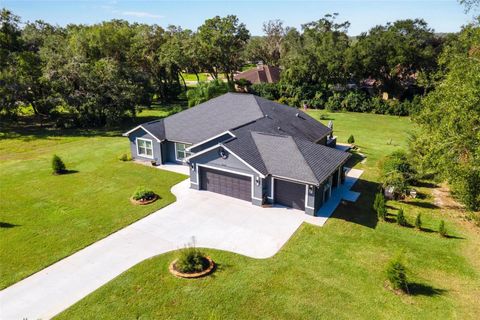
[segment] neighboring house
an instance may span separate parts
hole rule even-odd
[[[256,68],[250,69],[235,75],[234,78],[236,80],[243,79],[248,80],[251,84],[266,83],[277,83],[280,79],[280,72],[281,72],[280,68],[273,66],[266,66],[262,63],[258,63]]]
[[[168,117],[140,125],[125,133],[130,139],[132,158],[140,160],[154,161],[159,164],[170,162],[189,165],[191,188],[211,191],[251,202],[256,205],[267,203],[275,203],[303,210],[312,216],[329,199],[332,189],[339,186],[344,180],[344,165],[351,154],[326,146],[327,138],[331,133],[330,129],[301,111],[251,94],[228,93],[194,107]]]

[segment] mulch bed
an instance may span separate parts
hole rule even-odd
[[[205,257],[209,262],[209,267],[203,271],[195,273],[184,273],[176,270],[175,268],[175,264],[178,260],[174,260],[169,266],[169,270],[174,276],[182,278],[189,278],[187,279],[199,278],[207,275],[211,273],[215,268],[215,264],[213,260],[209,257],[207,257],[209,256]]]
[[[135,205],[147,205],[152,203],[156,201],[159,197],[159,196],[155,194],[153,198],[148,200],[143,201],[141,200],[136,200],[132,198],[130,198],[131,203]]]

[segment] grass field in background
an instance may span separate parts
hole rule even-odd
[[[369,114],[347,113],[329,113],[314,110],[308,112],[318,120],[323,113],[324,123],[333,120],[335,133],[341,142],[345,142],[349,135],[353,134],[362,154],[367,156],[365,163],[357,163],[356,168],[366,170],[353,189],[362,193],[357,203],[343,203],[323,228],[304,224],[276,256],[269,259],[257,260],[231,253],[208,249],[204,250],[220,265],[213,275],[197,280],[178,279],[168,274],[168,265],[177,256],[175,252],[158,256],[138,264],[59,315],[58,319],[79,319],[101,317],[105,319],[123,319],[128,318],[157,319],[302,319],[306,318],[345,319],[475,319],[480,313],[478,298],[480,294],[480,234],[471,225],[458,219],[456,212],[435,207],[432,203],[431,188],[427,185],[418,187],[421,198],[403,202],[389,201],[389,219],[394,222],[379,222],[371,208],[374,194],[378,186],[378,159],[391,152],[407,146],[407,135],[414,127],[408,118]],[[388,261],[402,251],[409,274],[411,295],[398,295],[386,288],[384,269]],[[425,231],[421,232],[394,224],[396,212],[402,207],[408,220],[412,224],[417,213],[422,213]],[[440,238],[436,232],[440,219],[445,219],[451,239]]]

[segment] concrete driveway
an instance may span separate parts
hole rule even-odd
[[[73,304],[123,272],[140,262],[150,257],[183,247],[195,237],[197,247],[205,247],[230,251],[255,258],[269,258],[278,251],[308,216],[301,211],[282,207],[264,208],[253,206],[248,202],[204,191],[189,190],[189,181],[185,180],[172,188],[172,192],[178,197],[176,202],[97,242],[21,281],[5,289],[0,292],[0,319],[46,319],[52,317]]]

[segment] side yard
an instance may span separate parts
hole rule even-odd
[[[170,187],[186,178],[183,175],[162,171],[128,162],[122,162],[117,158],[123,153],[128,153],[128,142],[116,132],[65,131],[61,137],[53,132],[38,129],[26,132],[5,130],[0,134],[0,220],[1,224],[0,233],[1,242],[0,251],[0,289],[8,286],[125,226],[174,201],[175,197],[170,192]],[[134,206],[130,204],[129,198],[135,189],[142,185],[150,187],[161,196],[160,200],[149,206]],[[65,162],[71,173],[55,177],[51,172],[51,156],[57,153]]]
[[[342,204],[323,228],[304,224],[276,256],[270,259],[256,260],[230,253],[205,249],[220,266],[212,276],[193,281],[174,278],[167,272],[168,265],[176,255],[175,251],[143,262],[113,280],[58,316],[59,319],[79,319],[87,317],[118,318],[208,318],[219,319],[233,317],[244,319],[262,318],[266,319],[291,318],[380,319],[413,318],[417,319],[450,318],[474,319],[480,312],[478,301],[480,294],[480,233],[469,224],[459,219],[456,212],[436,207],[433,203],[431,185],[425,184],[418,188],[425,198],[402,202],[390,201],[388,205],[391,222],[379,222],[371,206],[378,184],[377,160],[398,148],[406,147],[406,137],[412,126],[409,119],[371,114],[339,113],[327,114],[322,111],[310,111],[317,120],[324,113],[322,122],[334,121],[334,129],[341,142],[345,142],[350,134],[354,135],[360,152],[368,157],[362,164],[357,157],[352,164],[366,172],[353,188],[363,193],[357,202]],[[410,277],[411,295],[398,295],[386,288],[384,269],[388,261],[399,252],[403,253]],[[403,208],[407,219],[412,224],[417,213],[422,213],[424,228],[422,232],[399,226],[394,222],[398,208]],[[441,238],[436,232],[440,219],[446,221],[451,238]]]

